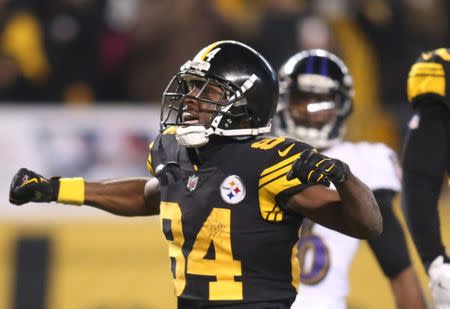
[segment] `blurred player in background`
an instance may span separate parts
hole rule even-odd
[[[270,131],[270,121],[276,109],[278,98],[278,79],[267,61],[258,53],[244,44],[233,41],[222,41],[211,44],[200,51],[193,60],[185,63],[171,80],[164,94],[161,115],[161,133],[151,145],[148,160],[149,171],[156,177],[149,179],[123,179],[99,182],[87,182],[79,178],[57,178],[47,179],[27,169],[21,169],[13,178],[9,201],[19,205],[30,201],[39,202],[57,201],[62,203],[93,206],[120,215],[160,215],[162,229],[169,244],[169,254],[179,308],[290,308],[297,294],[299,267],[297,257],[298,229],[305,216],[327,226],[356,237],[365,238],[378,236],[381,232],[382,220],[378,207],[371,191],[353,175],[345,163],[322,155],[306,144],[287,138],[266,138],[257,136]],[[327,188],[331,181],[338,191]]]
[[[438,208],[438,201],[445,177],[449,175],[450,167],[450,100],[449,95],[450,49],[441,48],[433,51],[423,53],[411,68],[408,76],[407,93],[415,113],[409,124],[409,130],[404,147],[403,168],[404,173],[403,182],[404,191],[403,204],[408,224],[421,259],[430,278],[430,286],[434,302],[438,309],[450,309],[450,259],[446,252],[442,241]]]
[[[389,278],[398,308],[425,308],[425,301],[417,278],[410,261],[403,231],[392,210],[392,200],[400,190],[400,170],[395,152],[382,143],[373,144],[365,142],[354,143],[342,141],[345,128],[344,124],[352,109],[353,84],[352,79],[345,64],[335,55],[325,50],[313,49],[303,51],[289,58],[280,69],[280,88],[281,108],[274,118],[274,133],[278,136],[288,136],[297,138],[315,147],[325,155],[338,158],[348,163],[351,168],[372,190],[380,208],[384,222],[384,230],[380,237],[368,241],[385,275]],[[299,250],[299,257],[301,261],[301,284],[299,294],[293,308],[337,309],[346,308],[346,299],[349,289],[348,276],[349,268],[358,246],[358,240],[347,236],[307,220],[303,222]]]

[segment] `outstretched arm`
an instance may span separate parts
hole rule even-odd
[[[159,184],[157,178],[128,178],[95,182],[86,182],[81,178],[54,178],[48,179],[30,170],[22,168],[17,172],[12,181],[10,191],[10,202],[14,204],[19,205],[30,202],[49,202],[56,201],[60,203],[76,205],[89,205],[118,215],[127,216],[134,216],[159,214],[159,201],[160,197]]]
[[[356,238],[368,238],[380,235],[382,231],[382,218],[376,201],[370,189],[355,176],[351,172],[346,164],[338,160],[329,158],[309,149],[304,151],[300,157],[293,165],[292,173],[304,183],[314,183],[323,184],[308,187],[288,200],[287,206],[291,209],[322,225]],[[334,183],[337,192],[326,187],[330,181]]]
[[[85,182],[85,204],[104,210],[117,215],[126,216],[142,216],[159,214],[159,204],[160,200],[159,183],[156,178],[129,178],[125,179],[120,179],[97,182]]]

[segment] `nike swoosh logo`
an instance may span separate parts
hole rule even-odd
[[[19,186],[20,188],[25,186],[26,185],[30,184],[31,183],[38,183],[38,179],[37,178],[34,178],[30,179],[24,182]]]
[[[35,183],[44,182],[50,183],[49,182],[47,179],[40,177],[42,178],[35,178],[29,179],[29,180],[24,182],[19,186],[20,188],[31,183]]]
[[[285,157],[290,151],[293,147],[294,147],[295,143],[293,143],[284,150],[282,151],[278,150],[278,153],[280,157]]]

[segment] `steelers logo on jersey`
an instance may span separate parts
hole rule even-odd
[[[221,196],[224,201],[229,204],[236,204],[242,201],[245,197],[246,193],[244,185],[242,181],[237,175],[232,175],[225,178],[222,183],[220,187]]]

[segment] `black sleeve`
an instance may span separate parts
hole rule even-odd
[[[441,236],[439,215],[437,207],[444,176],[449,164],[449,111],[446,106],[430,97],[427,101],[423,99],[415,108],[419,117],[418,127],[409,131],[405,143],[403,157],[403,194],[402,205],[409,228],[423,264],[427,267],[432,260],[439,255],[446,255]]]
[[[383,233],[378,237],[368,240],[370,246],[377,260],[385,275],[390,278],[394,278],[403,270],[411,265],[404,233],[400,224],[392,209],[392,201],[396,193],[393,190],[381,189],[373,192],[380,209],[381,214],[383,218]]]

